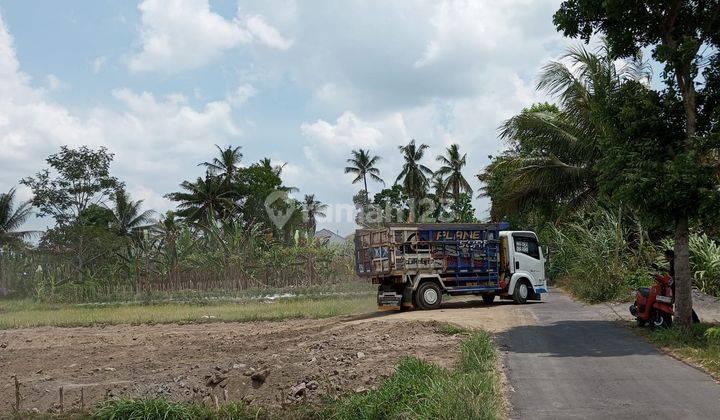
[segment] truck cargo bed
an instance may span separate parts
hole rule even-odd
[[[501,270],[499,232],[508,228],[506,223],[489,224],[397,224],[379,229],[362,229],[357,231],[355,237],[356,271],[359,276],[377,279],[425,273],[437,274],[441,277],[448,293],[453,294],[479,293],[498,290]]]

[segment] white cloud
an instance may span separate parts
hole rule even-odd
[[[267,23],[263,17],[259,15],[249,16],[246,22],[247,30],[257,38],[261,42],[267,46],[281,50],[288,50],[292,45],[292,41],[285,38],[279,33],[277,29]]]
[[[240,106],[246,103],[249,99],[253,97],[257,94],[257,90],[251,85],[247,83],[243,83],[229,96],[229,102],[234,106]]]
[[[112,172],[126,182],[130,191],[146,201],[146,206],[162,211],[172,206],[162,195],[175,189],[181,180],[202,174],[202,170],[193,166],[199,161],[210,157],[213,144],[231,144],[242,132],[232,117],[232,107],[229,101],[211,101],[199,107],[192,107],[183,95],[173,94],[160,98],[149,92],[136,92],[126,88],[116,89],[111,93],[117,102],[117,107],[102,106],[94,107],[83,113],[76,113],[50,100],[43,88],[34,87],[29,76],[21,70],[15,52],[12,38],[0,16],[0,151],[0,192],[18,185],[19,178],[33,174],[45,166],[44,159],[64,145],[75,147],[86,145],[96,148],[103,145],[115,154]]]
[[[97,75],[98,74],[102,71],[106,63],[107,59],[105,56],[97,56],[93,61],[92,65],[92,69],[93,73]]]
[[[344,112],[337,120],[335,125],[321,119],[313,123],[302,123],[301,130],[304,136],[312,140],[323,148],[330,151],[347,150],[348,148],[367,147],[377,147],[382,136],[381,131],[363,121],[351,112]]]
[[[56,75],[52,74],[48,74],[45,79],[47,88],[51,91],[55,91],[67,88],[68,86],[65,82],[61,81]]]
[[[254,16],[229,20],[210,10],[209,0],[146,0],[138,6],[141,13],[141,51],[131,57],[127,66],[134,72],[155,71],[174,73],[201,67],[211,62],[227,51],[242,44],[249,44],[255,40],[269,47],[284,50],[290,47],[291,42],[282,37],[277,30],[266,22],[262,16]]]

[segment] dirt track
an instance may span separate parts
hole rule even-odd
[[[165,395],[175,400],[212,402],[215,396],[219,401],[244,399],[255,405],[278,406],[305,401],[317,401],[321,396],[360,391],[376,386],[382,378],[389,376],[401,356],[412,355],[450,368],[457,356],[457,346],[461,338],[440,333],[437,322],[451,322],[466,327],[479,327],[494,331],[502,331],[513,326],[530,324],[534,320],[516,306],[497,303],[490,307],[475,301],[448,303],[444,309],[429,312],[385,313],[380,312],[356,317],[342,317],[323,320],[296,320],[280,322],[226,323],[195,325],[120,326],[81,328],[40,328],[0,331],[0,413],[7,413],[14,401],[14,391],[10,376],[16,373],[21,383],[22,409],[44,411],[59,408],[59,387],[64,387],[64,409],[80,405],[80,387],[84,389],[86,407],[96,403],[108,395]]]

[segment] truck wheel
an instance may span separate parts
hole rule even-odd
[[[494,294],[486,294],[482,295],[483,302],[488,305],[492,304],[494,302],[495,296]]]
[[[529,293],[529,289],[527,284],[523,279],[516,284],[513,294],[513,300],[518,304],[526,304]]]
[[[416,300],[420,309],[429,310],[439,308],[442,302],[442,292],[437,284],[433,282],[426,282],[421,284],[416,293]]]

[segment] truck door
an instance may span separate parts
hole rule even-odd
[[[544,273],[544,262],[537,238],[533,233],[513,233],[513,255],[512,268],[514,272],[525,272],[531,275],[533,284],[543,283]]]

